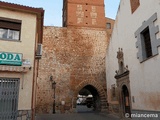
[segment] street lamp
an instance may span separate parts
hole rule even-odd
[[[55,93],[56,83],[57,82],[53,81],[53,76],[50,76],[50,81],[52,81],[52,89],[54,89],[54,94],[53,99],[54,97],[53,108],[53,114],[55,114]]]

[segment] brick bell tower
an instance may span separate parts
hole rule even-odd
[[[100,28],[104,28],[106,27],[105,16],[105,10],[104,0],[63,0],[63,27],[72,27],[70,26],[77,27],[85,27]]]

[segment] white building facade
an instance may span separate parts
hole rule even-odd
[[[106,59],[106,71],[107,83],[108,99],[109,107],[110,111],[118,114],[119,112],[121,117],[125,117],[126,113],[133,118],[132,114],[136,114],[138,115],[142,113],[145,114],[156,114],[152,117],[157,119],[158,114],[160,118],[160,55],[160,30],[159,32],[160,24],[160,0],[121,0],[114,27],[112,35],[107,52]],[[135,117],[134,118],[140,119],[141,118]]]

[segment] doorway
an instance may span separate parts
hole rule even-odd
[[[128,89],[126,85],[123,85],[122,88],[122,101],[123,113],[124,117],[127,112],[130,116],[131,113],[130,106],[130,97]]]
[[[17,116],[18,104],[19,86],[19,78],[0,78],[0,120],[17,120]]]

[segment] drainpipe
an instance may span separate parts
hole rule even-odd
[[[35,73],[36,67],[35,69],[36,64],[35,66],[36,62],[35,58],[36,60],[35,56],[36,52],[35,54],[36,44],[35,42],[34,56],[34,63],[33,67],[34,65],[33,70],[33,76],[32,89],[32,98],[31,107],[31,111],[32,115],[31,116],[31,120],[34,120],[34,116],[35,112],[34,107],[34,100],[35,94],[34,96],[35,92],[35,78],[36,80],[35,75],[36,77]]]

